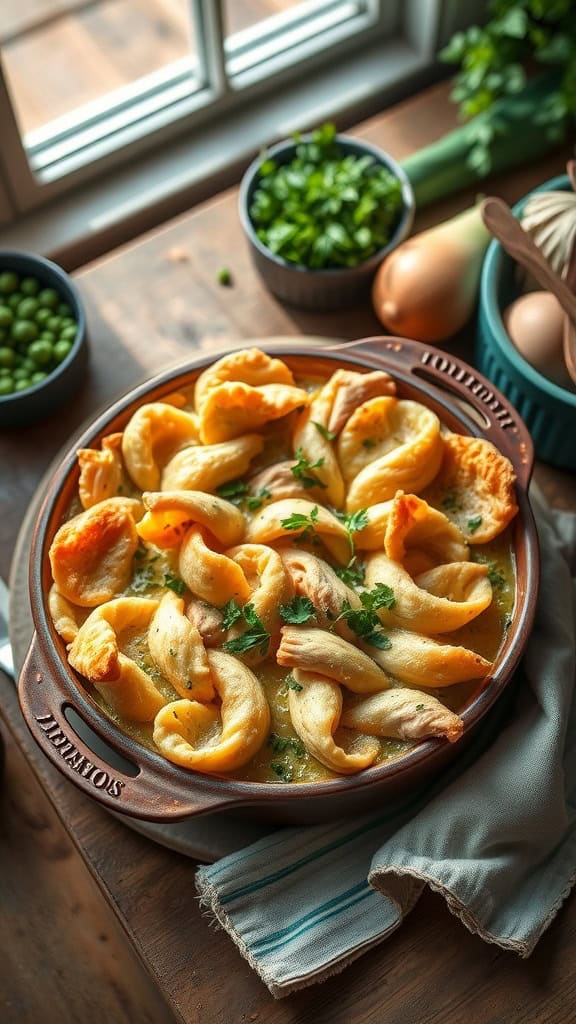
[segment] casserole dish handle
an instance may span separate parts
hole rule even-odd
[[[474,411],[474,422],[480,422],[483,436],[494,444],[511,462],[515,470],[519,486],[526,490],[530,481],[534,460],[534,448],[531,436],[521,417],[505,396],[486,378],[475,369],[452,354],[416,341],[402,338],[377,336],[346,344],[337,347],[347,351],[362,351],[382,359],[383,368],[407,372],[421,381],[427,382],[458,399]]]
[[[25,720],[34,738],[48,758],[70,781],[112,811],[151,821],[176,820],[222,809],[244,802],[241,797],[222,792],[222,780],[203,776],[199,785],[197,775],[185,772],[159,758],[153,768],[149,765],[147,756],[129,755],[138,746],[131,741],[116,743],[107,733],[99,752],[95,753],[79,734],[65,713],[70,708],[79,713],[43,654],[42,645],[35,632],[18,682],[19,700]],[[111,749],[125,761],[129,759],[135,774],[111,766],[102,750]]]

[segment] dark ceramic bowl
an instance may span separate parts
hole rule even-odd
[[[79,386],[83,378],[88,358],[88,348],[85,313],[78,291],[71,279],[58,265],[42,257],[28,253],[12,251],[0,251],[0,272],[12,271],[21,276],[32,276],[41,282],[42,286],[56,290],[64,303],[71,307],[77,326],[77,331],[70,351],[64,360],[41,382],[24,391],[0,396],[0,429],[21,426],[37,421],[59,407]]]
[[[415,202],[412,187],[403,169],[385,152],[365,142],[343,135],[337,135],[335,140],[344,154],[374,157],[377,163],[386,167],[400,180],[402,187],[403,208],[393,235],[388,244],[377,251],[367,260],[352,268],[312,269],[287,261],[271,252],[260,240],[252,223],[249,211],[254,193],[258,186],[263,159],[273,159],[279,166],[287,163],[295,156],[296,144],[293,140],[282,141],[268,149],[264,158],[261,154],[248,168],[241,181],[239,197],[239,213],[241,222],[249,242],[254,263],[269,289],[279,298],[294,306],[321,311],[341,308],[369,297],[371,283],[383,258],[406,238],[411,228],[414,216]],[[309,142],[311,135],[304,135],[301,140]]]
[[[519,512],[512,525],[516,583],[516,600],[511,624],[489,679],[479,683],[462,712],[464,735],[455,745],[443,740],[424,740],[402,756],[354,775],[317,783],[299,784],[256,783],[195,773],[173,764],[124,734],[97,706],[67,662],[65,645],[54,629],[46,600],[52,580],[47,550],[78,488],[77,448],[97,445],[105,434],[123,429],[136,407],[191,384],[214,357],[204,358],[172,370],[133,390],[102,415],[76,441],[56,471],[39,514],[30,556],[30,593],[35,632],[19,681],[19,695],[23,713],[33,736],[50,760],[76,785],[110,809],[147,820],[170,821],[219,810],[247,813],[270,821],[311,822],[333,819],[376,807],[437,774],[463,748],[508,687],[531,630],[534,616],[539,577],[538,539],[527,493],[533,458],[531,439],[515,410],[477,372],[454,357],[412,341],[396,338],[376,338],[324,349],[298,350],[287,345],[266,346],[268,351],[285,359],[298,376],[328,376],[339,367],[388,370],[395,378],[400,397],[421,401],[434,411],[451,431],[488,438],[510,459],[516,471]],[[84,741],[69,714],[70,708],[132,766],[126,771]]]
[[[522,416],[531,433],[538,458],[561,468],[576,470],[576,444],[573,439],[576,422],[576,388],[562,387],[545,377],[527,362],[512,343],[504,326],[502,315],[513,300],[519,296],[517,266],[512,258],[507,255],[500,243],[494,239],[487,250],[482,271],[475,359],[482,372],[504,392]],[[568,177],[564,175],[540,185],[534,192],[568,190],[570,186]],[[531,193],[514,206],[514,214],[520,215]]]

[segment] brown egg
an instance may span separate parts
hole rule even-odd
[[[513,344],[528,363],[545,377],[563,387],[569,386],[570,381],[565,365],[562,348],[563,326],[563,312],[555,296],[545,291],[534,291],[519,297],[507,308],[503,315],[504,325]]]

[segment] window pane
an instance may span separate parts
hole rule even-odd
[[[264,21],[273,16],[298,8],[308,8],[315,6],[308,0],[241,0],[223,0],[224,20],[227,36],[233,35]]]
[[[119,97],[118,91],[154,73],[158,73],[195,52],[190,0],[1,0],[0,44],[6,76],[21,129],[24,134],[39,128],[90,103],[103,100],[112,103]]]

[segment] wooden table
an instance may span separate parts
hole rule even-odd
[[[576,966],[576,902],[569,899],[527,963],[472,936],[448,913],[441,898],[426,893],[399,932],[336,978],[276,1003],[224,934],[209,927],[198,908],[193,881],[194,864],[138,836],[82,796],[47,763],[22,724],[12,684],[0,673],[1,721],[8,752],[0,846],[0,962],[9,965],[0,987],[0,1019],[9,1024],[100,1022],[222,1024],[245,1021],[386,1024],[459,1023],[467,1018],[478,1024],[541,1022],[560,1024],[573,1012]],[[66,409],[39,425],[0,437],[0,572],[7,577],[15,539],[27,506],[51,458],[88,415],[144,377],[199,352],[213,352],[251,338],[305,333],[353,338],[382,332],[366,306],[332,316],[285,309],[266,292],[251,266],[236,214],[235,188],[75,276],[88,309],[93,359],[84,387]],[[384,146],[397,158],[435,137],[452,124],[455,116],[442,85],[358,127],[355,134]],[[556,155],[534,167],[496,179],[490,189],[512,202],[536,183],[561,171],[564,157]],[[539,466],[536,473],[554,503],[576,508],[574,477]],[[439,219],[472,201],[469,193],[424,212],[418,227]],[[233,288],[219,286],[216,275],[223,264],[232,270]],[[465,333],[450,348],[465,353],[470,334]]]

